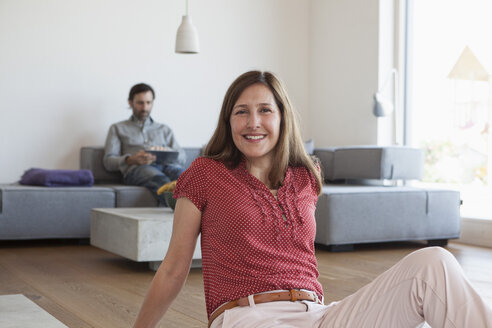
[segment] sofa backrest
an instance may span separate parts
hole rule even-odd
[[[318,148],[313,152],[320,160],[326,182],[337,180],[352,179],[391,180],[402,180],[421,179],[423,175],[424,153],[422,149],[403,146],[348,146],[344,147]]]
[[[111,184],[118,184],[123,183],[123,178],[121,172],[110,172],[106,170],[103,164],[104,151],[104,147],[99,147],[82,147],[80,151],[80,169],[89,169],[93,174],[95,183],[100,184],[104,183]],[[185,168],[189,167],[189,166],[194,159],[201,155],[202,149],[198,147],[184,147],[186,154],[186,159]]]
[[[424,150],[417,148],[398,146],[347,146],[345,147],[315,148],[314,153],[320,160],[322,169],[327,182],[338,180],[355,179],[390,180],[402,180],[421,179],[423,175]],[[80,169],[90,169],[94,175],[95,183],[123,184],[123,178],[120,172],[109,172],[103,167],[104,147],[82,147],[80,151]],[[185,169],[189,166],[194,159],[201,155],[203,148],[195,147],[184,147],[186,154]]]

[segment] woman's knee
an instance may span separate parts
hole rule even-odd
[[[458,264],[455,257],[451,253],[445,249],[441,247],[427,247],[411,253],[408,257],[408,260],[412,262],[412,265],[416,265],[424,268],[428,268],[436,265],[441,267],[444,262],[448,267],[449,265],[453,266]]]
[[[425,252],[427,256],[447,261],[447,260],[451,260],[450,259],[454,261],[455,259],[454,255],[443,247],[433,246],[435,247],[427,247],[421,250],[423,251],[421,252]]]

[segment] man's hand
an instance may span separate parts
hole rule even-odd
[[[142,150],[140,151],[134,155],[127,157],[125,161],[129,165],[147,165],[152,163],[156,160],[156,156],[150,153],[149,153]]]

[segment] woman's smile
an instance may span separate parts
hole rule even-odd
[[[254,142],[258,142],[263,140],[264,138],[265,140],[266,135],[260,134],[261,135],[253,134],[247,134],[249,135],[244,135],[244,138],[248,140],[249,141]]]

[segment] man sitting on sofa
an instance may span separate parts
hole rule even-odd
[[[123,174],[125,184],[147,187],[162,205],[166,204],[164,198],[157,195],[157,190],[163,185],[178,178],[183,171],[182,165],[185,161],[185,152],[178,144],[171,129],[165,125],[154,121],[150,116],[155,96],[154,90],[149,85],[142,83],[133,86],[130,91],[128,101],[129,105],[133,112],[132,116],[127,120],[116,123],[110,127],[105,144],[105,152],[103,164],[108,171],[119,171]],[[180,151],[176,162],[161,164],[156,163],[156,156],[144,150],[148,149],[169,150]]]

